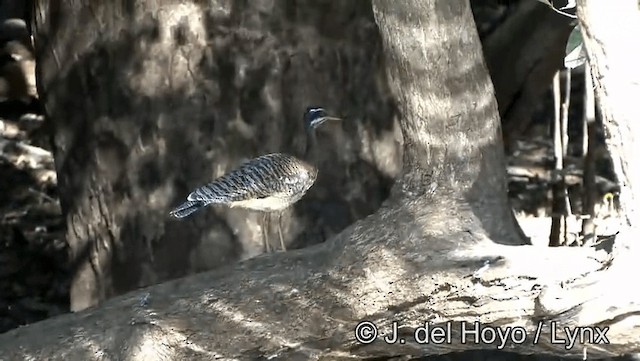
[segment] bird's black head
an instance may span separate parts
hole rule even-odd
[[[328,120],[341,120],[341,118],[333,117],[328,115],[324,108],[320,107],[311,106],[306,109],[304,116],[304,122],[305,130],[308,131],[313,130]]]

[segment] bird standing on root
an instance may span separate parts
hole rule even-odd
[[[326,111],[320,107],[308,107],[303,116],[305,130],[307,134],[307,146],[302,160],[287,154],[279,153],[268,154],[250,160],[228,173],[207,184],[196,189],[189,194],[185,202],[169,213],[176,218],[184,218],[204,207],[212,204],[216,204],[255,210],[263,212],[262,226],[263,240],[266,253],[271,251],[267,236],[266,228],[267,218],[270,212],[278,212],[278,232],[282,250],[286,251],[281,228],[281,212],[302,198],[314,183],[317,177],[316,155],[317,143],[316,130],[319,126],[327,121],[338,121],[343,119],[327,115]]]

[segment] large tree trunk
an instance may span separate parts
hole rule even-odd
[[[619,279],[621,273],[606,267],[607,255],[592,249],[499,245],[520,242],[507,206],[497,107],[467,1],[374,1],[374,13],[382,35],[389,78],[400,105],[404,147],[403,168],[390,197],[376,213],[360,221],[327,242],[314,247],[247,260],[238,265],[162,284],[105,302],[103,307],[49,320],[0,335],[0,358],[67,360],[110,359],[262,359],[300,360],[370,358],[398,355],[423,355],[501,346],[499,340],[493,344],[461,341],[462,324],[469,329],[476,322],[506,330],[514,326],[525,342],[506,341],[506,349],[520,352],[597,357],[639,351],[637,315],[640,311],[636,289],[609,286],[606,282]],[[564,326],[606,327],[607,344],[594,337],[597,344],[581,343],[567,347]],[[428,322],[441,327],[451,321],[451,343],[414,342],[414,330]],[[377,342],[361,343],[354,336],[354,328],[364,319],[380,327]],[[382,341],[393,330],[392,321],[397,321],[399,341],[391,345]],[[552,326],[558,327],[558,334],[552,334]],[[626,271],[637,272],[637,266]]]
[[[379,81],[380,45],[369,3],[361,2],[217,2],[143,1],[133,8],[122,2],[67,1],[40,1],[38,30],[40,82],[48,114],[55,127],[55,154],[62,208],[67,218],[67,238],[75,264],[71,292],[71,310],[81,310],[122,292],[217,266],[261,253],[260,216],[240,210],[208,209],[183,222],[170,221],[166,212],[183,200],[191,188],[215,178],[247,158],[274,151],[295,152],[302,147],[302,112],[308,104],[324,105],[333,113],[349,115],[354,119],[343,130],[324,136],[319,180],[311,191],[283,221],[285,242],[302,246],[317,242],[376,210],[399,168],[400,146],[393,136],[393,112],[385,82]]]

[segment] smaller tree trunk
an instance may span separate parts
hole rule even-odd
[[[398,98],[404,142],[404,165],[405,169],[392,191],[397,200],[404,200],[411,205],[417,197],[426,199],[434,218],[446,218],[450,214],[447,209],[468,213],[470,218],[460,217],[461,227],[475,228],[474,222],[480,221],[484,230],[502,244],[522,244],[527,242],[513,215],[508,201],[501,131],[493,85],[487,71],[474,23],[461,22],[456,41],[450,43],[451,25],[444,19],[459,18],[466,10],[461,1],[452,1],[451,5],[435,6],[444,16],[432,16],[422,20],[435,22],[428,25],[406,15],[405,11],[432,12],[431,5],[400,5],[394,2],[374,1],[374,9],[378,9],[378,23],[384,40],[390,86]],[[448,77],[460,77],[460,81],[453,83]],[[432,74],[429,78],[416,77],[424,73]],[[413,39],[425,46],[414,46]],[[448,101],[449,97],[457,99],[454,104]],[[478,120],[483,119],[483,126],[477,125]]]
[[[590,246],[594,244],[597,238],[595,222],[595,214],[596,194],[598,194],[596,187],[596,149],[597,145],[596,132],[597,128],[593,84],[590,67],[587,63],[584,74],[585,79],[584,84],[585,88],[584,92],[583,133],[583,144],[582,151],[584,158],[583,176],[582,215],[586,217],[583,221],[581,233],[583,245]]]

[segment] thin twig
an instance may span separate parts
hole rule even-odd
[[[561,126],[562,132],[561,136],[562,142],[562,153],[563,163],[568,154],[568,141],[569,143],[568,132],[569,111],[571,92],[571,69],[567,67],[565,75],[565,85],[564,100],[562,106]],[[565,203],[566,215],[568,216],[573,214],[567,190],[565,177],[563,172],[562,180],[563,188],[563,195]]]
[[[545,4],[555,12],[564,16],[566,16],[573,19],[577,19],[577,15],[572,14],[562,11],[562,9],[558,9],[553,6],[552,2],[548,1],[544,1]]]
[[[583,220],[581,232],[582,243],[585,247],[594,244],[597,237],[595,223],[595,203],[596,191],[595,158],[595,149],[596,145],[595,132],[596,128],[595,117],[595,98],[592,78],[589,63],[585,63],[584,102],[583,129],[584,127],[583,144],[583,149],[586,142],[586,149],[583,151],[585,155],[584,159],[583,172],[582,214],[586,216]]]
[[[563,159],[561,125],[561,111],[560,76],[560,70],[554,74],[553,83],[554,115],[553,128],[553,133],[554,155],[555,161],[552,198],[552,213],[559,213],[565,211],[565,207],[561,201],[564,195],[561,182],[565,177],[559,177],[563,168]],[[549,242],[549,246],[559,246],[564,243],[564,239],[560,238],[565,235],[566,223],[566,219],[563,217],[552,217],[552,222]]]

